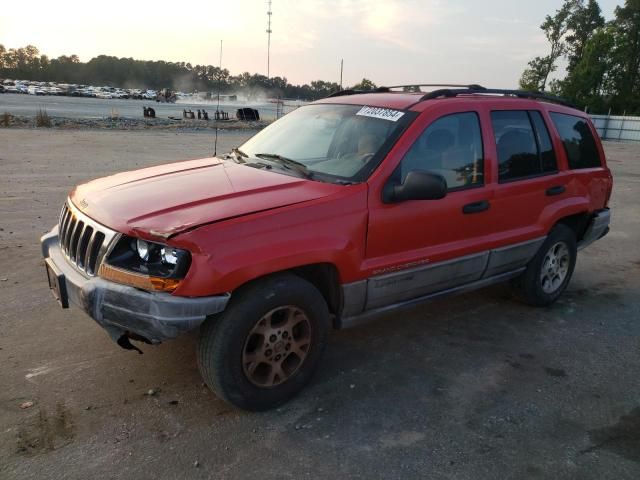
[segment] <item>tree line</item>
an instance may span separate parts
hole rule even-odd
[[[302,85],[292,85],[283,77],[278,76],[269,78],[263,75],[245,72],[234,76],[228,70],[209,65],[195,65],[183,62],[148,61],[102,55],[93,58],[87,62],[81,62],[77,55],[63,56],[56,58],[50,58],[31,45],[21,48],[6,48],[0,44],[0,78],[5,78],[86,85],[159,90],[165,88],[177,91],[189,92],[193,91],[231,93],[243,93],[250,98],[266,95],[274,97],[317,100],[341,89],[337,83],[318,80]],[[354,87],[376,87],[371,81],[364,80]]]
[[[624,6],[616,7],[613,20],[606,22],[597,0],[566,0],[553,15],[547,15],[541,26],[548,42],[546,55],[536,57],[529,62],[520,79],[520,88],[528,90],[545,91],[561,96],[593,113],[640,114],[640,0],[625,0]],[[564,77],[551,79],[553,73],[562,65],[566,65]]]

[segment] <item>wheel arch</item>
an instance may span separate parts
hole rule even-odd
[[[341,285],[339,272],[337,266],[331,263],[315,263],[288,268],[259,276],[250,280],[239,286],[230,293],[233,300],[234,293],[244,289],[258,282],[263,281],[268,278],[285,274],[292,274],[305,280],[311,284],[321,293],[327,304],[330,314],[335,317],[340,315],[343,302]]]
[[[561,218],[556,221],[552,228],[559,224],[564,225],[571,229],[576,236],[576,242],[579,242],[583,238],[589,223],[591,216],[586,210],[582,212],[573,214],[565,216]]]

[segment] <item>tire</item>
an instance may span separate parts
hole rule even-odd
[[[201,328],[197,352],[198,365],[203,378],[212,391],[228,403],[245,410],[260,411],[277,407],[296,395],[310,380],[318,365],[325,347],[329,326],[329,311],[324,298],[314,286],[305,280],[292,274],[282,274],[254,282],[233,294],[227,309],[221,314],[206,321]]]
[[[512,281],[512,287],[517,298],[530,305],[541,307],[547,306],[555,302],[567,287],[575,267],[577,255],[576,237],[574,231],[565,225],[557,224],[552,230],[535,256],[529,263],[524,273]]]

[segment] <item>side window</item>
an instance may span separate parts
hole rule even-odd
[[[542,172],[552,172],[557,171],[557,162],[554,149],[551,140],[549,133],[542,116],[539,111],[529,111],[535,129],[538,147],[539,148],[542,165]]]
[[[453,190],[482,185],[484,181],[483,148],[479,117],[475,112],[466,112],[448,115],[440,118],[433,122],[421,135],[412,146],[400,163],[401,180],[403,183],[408,172],[414,170],[423,170],[439,174],[445,178],[449,190]]]
[[[575,169],[599,167],[601,165],[601,161],[594,137],[586,120],[576,116],[551,112],[550,115],[555,126],[559,133],[564,145],[570,168]]]
[[[548,131],[539,112],[535,111],[493,111],[491,115],[497,150],[499,177],[500,182],[522,179],[556,171],[556,161]]]

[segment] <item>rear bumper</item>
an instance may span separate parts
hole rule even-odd
[[[196,329],[209,316],[223,311],[230,297],[230,294],[195,298],[179,297],[166,293],[144,291],[128,286],[115,283],[96,277],[89,277],[82,274],[69,263],[58,245],[58,228],[56,227],[40,239],[44,258],[53,263],[62,276],[69,303],[83,310],[110,334],[113,340],[119,342],[121,338],[133,334],[142,337],[152,343],[156,343],[176,337],[181,333]]]
[[[578,244],[578,249],[580,250],[588,246],[603,237],[609,232],[610,218],[610,210],[607,208],[595,212],[584,234],[582,239]]]

